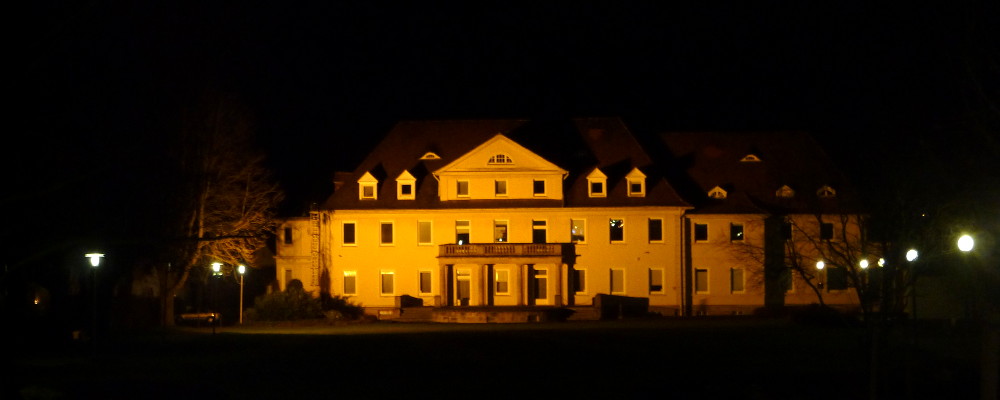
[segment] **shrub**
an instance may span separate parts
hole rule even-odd
[[[303,290],[301,283],[293,285],[291,281],[285,291],[266,294],[257,298],[253,308],[248,311],[248,317],[254,320],[265,321],[284,321],[323,318],[323,309],[319,300]]]
[[[363,308],[360,306],[350,302],[347,297],[336,295],[325,294],[321,296],[321,304],[323,312],[328,312],[327,316],[336,315],[338,320],[339,318],[354,320],[358,319],[364,315]]]

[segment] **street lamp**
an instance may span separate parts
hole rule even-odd
[[[817,275],[818,285],[820,289],[822,289],[824,285],[823,283],[821,274],[825,266],[825,265],[824,261],[820,260],[815,265],[815,266],[817,270]]]
[[[974,240],[969,234],[964,234],[958,239],[957,243],[958,249],[963,252],[968,252],[972,250],[974,246]]]
[[[243,318],[243,304],[244,282],[244,278],[246,270],[245,266],[241,264],[238,267],[238,272],[240,276],[240,288],[239,311],[239,324],[242,324]]]
[[[906,252],[905,256],[907,261],[912,262],[917,259],[919,255],[918,251],[914,249],[911,249]]]
[[[859,267],[863,270],[865,270],[869,267],[869,263],[867,259],[861,259],[859,263]]]
[[[97,329],[97,270],[104,255],[105,254],[95,252],[85,254],[85,257],[89,259],[92,269],[92,281],[93,285],[92,304],[92,324],[91,339],[96,353]]]
[[[221,266],[222,264],[218,262],[211,263],[212,267],[213,275],[216,276],[221,275]]]

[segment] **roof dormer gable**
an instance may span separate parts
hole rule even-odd
[[[359,199],[364,200],[377,200],[377,190],[378,180],[369,172],[365,172],[357,181],[359,188]]]
[[[816,193],[818,197],[823,198],[831,198],[836,197],[836,191],[832,187],[828,185],[824,185],[818,189]]]
[[[565,177],[566,171],[503,135],[498,133],[494,137],[459,157],[450,163],[434,171],[435,176],[450,173],[490,172],[504,171],[517,172],[530,172],[557,173]]]
[[[396,178],[397,186],[397,199],[404,200],[415,200],[416,182],[415,178],[409,171],[405,170]]]
[[[595,168],[586,178],[588,183],[588,197],[607,197],[607,176],[599,168]]]
[[[708,197],[714,199],[726,199],[728,195],[728,192],[719,186],[716,186],[708,192]]]
[[[781,198],[791,198],[795,196],[795,192],[792,188],[787,185],[784,185],[775,191],[775,196]]]
[[[638,167],[634,167],[625,177],[627,182],[627,191],[628,197],[644,197],[646,192],[646,176]]]

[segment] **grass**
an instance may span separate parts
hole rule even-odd
[[[26,352],[12,360],[14,372],[6,394],[21,394],[24,398],[186,399],[347,398],[598,398],[670,398],[850,399],[867,397],[869,373],[866,335],[862,329],[801,326],[786,320],[735,319],[671,319],[529,324],[487,324],[376,323],[335,326],[260,326],[212,328],[185,328],[109,337],[96,356],[83,349],[42,354]],[[923,394],[946,390],[954,398],[963,398],[970,371],[963,367],[953,369],[954,379],[918,380],[938,387],[921,387]],[[947,350],[921,353],[923,367],[940,368],[938,361],[949,360],[962,365],[964,359]],[[900,377],[886,372],[883,384],[885,394],[899,393]],[[891,345],[885,365],[893,367],[906,358]],[[916,372],[929,376],[940,373],[927,369]]]

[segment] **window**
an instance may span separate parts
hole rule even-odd
[[[412,192],[413,185],[411,184],[401,184],[400,187],[400,197],[403,198],[409,197],[413,195],[413,190]]]
[[[703,242],[708,241],[708,224],[699,224],[695,223],[694,226],[694,240],[697,242]]]
[[[495,275],[494,280],[495,284],[494,293],[504,295],[509,294],[509,270],[505,269],[497,269],[494,273]]]
[[[348,295],[353,295],[357,294],[356,289],[357,285],[356,278],[356,271],[344,271],[343,290],[343,294]]]
[[[695,269],[695,293],[709,293],[708,270],[706,269]]]
[[[742,241],[744,238],[744,228],[742,224],[731,224],[730,229],[730,241]]]
[[[418,221],[418,244],[433,244],[432,235],[432,223],[429,221]]]
[[[624,275],[625,273],[623,269],[611,269],[610,274],[610,290],[612,294],[621,294],[625,293],[625,288]]]
[[[383,295],[394,295],[394,272],[381,272],[381,292],[379,292]]]
[[[507,229],[507,221],[494,221],[494,241],[499,243],[502,242],[508,242]]]
[[[353,222],[343,222],[343,245],[356,245],[356,224]]]
[[[826,268],[827,282],[827,290],[844,290],[848,288],[846,268],[841,267],[831,266]]]
[[[505,180],[496,180],[494,185],[495,189],[495,196],[506,196],[507,194],[507,181]]]
[[[787,241],[792,239],[793,231],[793,227],[791,222],[783,222],[782,227],[782,238]]]
[[[393,234],[394,228],[392,222],[380,222],[380,243],[383,245],[389,245],[393,244]]]
[[[460,197],[468,197],[469,195],[469,181],[464,180],[461,180],[457,181],[457,196]]]
[[[831,187],[827,185],[821,187],[821,188],[817,190],[817,196],[821,198],[832,198],[836,196],[836,191]]]
[[[579,219],[571,219],[571,241],[575,243],[583,243],[586,241],[585,228],[585,220]]]
[[[533,183],[533,194],[536,196],[544,196],[546,193],[546,188],[545,181],[543,180],[534,180]]]
[[[376,199],[375,188],[375,184],[363,184],[361,187],[361,199]]]
[[[512,159],[508,156],[504,154],[498,154],[493,156],[488,160],[488,164],[511,164],[513,163]]]
[[[365,174],[357,181],[359,185],[359,198],[362,200],[377,200],[377,192],[376,188],[379,181],[369,172],[365,172]]]
[[[532,243],[540,244],[547,243],[547,222],[544,220],[532,220]]]
[[[820,228],[820,238],[823,240],[832,240],[834,237],[834,227],[832,223],[821,223]]]
[[[586,293],[586,270],[582,269],[573,269],[572,283],[575,293]]]
[[[415,199],[415,177],[407,171],[405,170],[396,178],[397,186],[397,199],[404,200],[410,200]]]
[[[293,242],[293,234],[292,236],[293,231],[291,227],[285,227],[284,229],[284,233],[283,237],[285,245],[286,244],[292,244]]]
[[[470,221],[456,221],[456,243],[460,245],[468,244],[470,240]]]
[[[750,153],[752,154],[748,154],[739,161],[744,162],[760,162],[761,160],[757,155]]]
[[[649,269],[649,293],[663,293],[663,269]]]
[[[589,197],[606,197],[606,186],[607,176],[598,169],[595,168],[587,177],[588,185],[588,193]]]
[[[630,173],[626,175],[628,194],[629,197],[645,197],[645,181],[646,177],[638,168],[634,168]]]
[[[441,158],[436,154],[432,152],[427,152],[419,159],[422,160],[437,160]]]
[[[620,242],[624,241],[624,223],[623,219],[611,219],[610,222],[609,230],[610,242]]]
[[[419,275],[419,292],[422,294],[432,294],[432,275],[430,271],[420,271],[418,275]]]
[[[740,268],[732,268],[730,271],[730,275],[731,293],[740,293],[744,292],[744,270]]]
[[[663,219],[648,219],[648,238],[649,242],[663,242]]]

